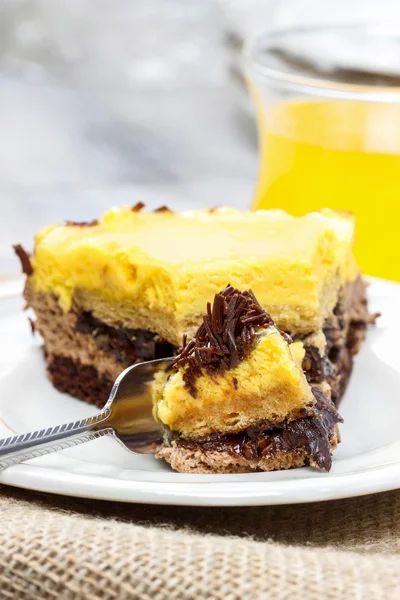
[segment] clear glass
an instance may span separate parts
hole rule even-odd
[[[340,25],[308,27],[264,33],[248,46],[246,54],[249,85],[257,111],[260,153],[260,173],[253,208],[282,208],[293,214],[300,214],[326,207],[353,211],[357,217],[356,256],[364,273],[400,281],[400,33],[400,25],[354,25],[348,26]]]

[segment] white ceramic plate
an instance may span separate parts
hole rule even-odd
[[[383,314],[376,327],[370,330],[366,343],[357,358],[353,376],[340,408],[345,421],[341,427],[342,443],[335,454],[331,472],[327,475],[308,468],[279,472],[236,475],[185,475],[172,472],[166,465],[150,456],[131,455],[111,438],[102,438],[78,447],[32,460],[26,463],[8,468],[0,474],[0,482],[19,487],[73,496],[131,502],[185,505],[230,505],[234,506],[280,504],[334,499],[385,491],[400,487],[400,285],[380,280],[373,280],[369,292],[372,310],[380,310]],[[94,413],[90,406],[54,390],[46,377],[44,363],[39,346],[30,335],[27,318],[21,311],[22,302],[15,294],[15,285],[0,284],[0,329],[2,333],[0,347],[0,438],[13,432],[21,432],[80,418]]]

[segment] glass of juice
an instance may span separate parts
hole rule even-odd
[[[260,172],[252,208],[280,208],[297,215],[326,207],[353,212],[357,219],[355,252],[363,273],[400,281],[400,26],[380,25],[334,25],[282,30],[263,34],[248,44],[246,55],[249,86],[257,111],[260,154]]]

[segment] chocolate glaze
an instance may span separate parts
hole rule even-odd
[[[316,400],[316,416],[300,418],[294,421],[281,423],[271,428],[270,424],[263,422],[248,428],[243,432],[237,434],[225,435],[216,433],[202,438],[194,439],[186,439],[180,438],[175,442],[179,446],[195,450],[225,452],[241,456],[249,460],[259,460],[264,457],[274,456],[278,453],[284,453],[305,450],[310,460],[323,470],[329,471],[331,467],[331,442],[334,426],[342,420],[333,404],[325,398],[320,390],[313,390]]]

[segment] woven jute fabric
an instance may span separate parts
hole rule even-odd
[[[0,598],[24,600],[77,599],[201,600],[206,599],[231,600],[249,599],[356,600],[391,600],[400,598],[400,491],[333,502],[275,507],[239,508],[194,508],[120,504],[58,497],[2,487],[0,499],[1,520],[0,533]]]

